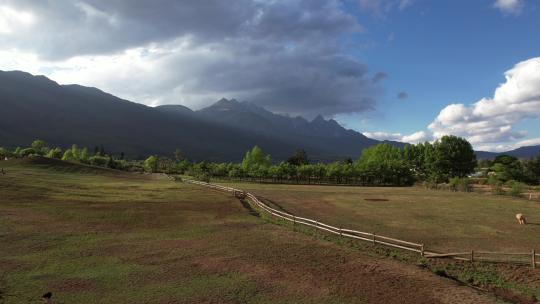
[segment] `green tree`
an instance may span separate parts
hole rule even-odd
[[[65,151],[61,159],[64,161],[77,161],[77,160],[73,154],[73,153],[72,149],[69,149]]]
[[[528,183],[536,185],[539,184],[540,180],[540,156],[525,162],[524,165],[524,172]]]
[[[309,160],[306,151],[302,149],[298,149],[292,156],[288,158],[287,162],[293,165],[298,166],[305,165],[309,164]]]
[[[313,175],[314,171],[314,167],[311,165],[307,164],[303,164],[303,165],[298,166],[297,170],[298,176],[299,174],[300,179],[310,182],[311,178]]]
[[[474,172],[477,162],[475,153],[470,143],[466,140],[462,138],[450,135],[443,137],[435,142],[433,146],[433,155],[428,157],[430,160],[430,174],[432,179],[437,182],[447,182],[450,177],[465,177]]]
[[[237,165],[234,165],[229,171],[228,176],[231,178],[240,178],[244,177],[245,173],[242,169],[242,167]]]
[[[26,148],[19,151],[19,156],[24,157],[28,157],[28,156],[37,154],[36,151],[32,148]]]
[[[79,154],[79,161],[83,163],[88,163],[89,161],[89,157],[87,148],[84,148],[80,150],[78,154]]]
[[[143,166],[146,171],[154,173],[157,172],[158,164],[158,159],[156,156],[152,155],[151,155],[143,162]]]
[[[243,170],[252,176],[258,176],[258,172],[260,167],[265,168],[270,167],[271,163],[271,159],[270,155],[265,154],[260,147],[254,146],[251,150],[246,152],[245,157],[243,158],[241,166]]]
[[[344,170],[343,163],[341,162],[335,162],[327,165],[327,168],[326,173],[328,178],[336,183],[341,183],[342,180],[344,175]]]
[[[318,182],[322,182],[322,181],[326,176],[327,172],[327,168],[325,164],[321,163],[318,163],[314,165],[313,172],[314,176],[316,177]]]
[[[411,185],[414,181],[413,170],[409,161],[405,157],[404,153],[398,148],[389,144],[378,144],[378,145],[364,149],[359,159],[355,164],[356,170],[356,174],[361,177],[363,183],[374,185]]]
[[[50,150],[49,151],[46,156],[46,157],[50,158],[61,159],[63,155],[62,150],[58,147],[55,148]]]
[[[511,180],[522,181],[525,179],[525,175],[523,166],[519,159],[513,156],[505,155],[498,155],[493,161],[490,170],[495,177],[497,179],[502,182],[510,181]]]
[[[21,153],[22,149],[21,147],[16,147],[16,148],[13,153],[13,155],[17,157],[21,157]]]
[[[107,157],[98,155],[95,155],[91,157],[90,156],[88,161],[91,165],[103,167],[107,167],[108,159]]]
[[[45,151],[46,145],[44,141],[42,140],[37,139],[32,142],[31,147],[34,151],[35,154],[41,155],[45,155]]]
[[[0,160],[2,160],[7,157],[11,157],[12,155],[12,153],[7,149],[3,147],[0,147],[0,158],[1,158]]]

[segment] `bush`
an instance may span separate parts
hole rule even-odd
[[[505,191],[504,191],[502,182],[498,182],[491,184],[492,188],[492,193],[497,195],[501,195],[505,194]]]
[[[525,186],[523,183],[515,181],[512,181],[508,184],[510,184],[510,194],[513,196],[517,197],[521,196],[521,195],[524,190]]]
[[[423,186],[427,189],[438,189],[438,184],[436,182],[429,180],[423,182]]]
[[[454,177],[455,178],[450,178],[449,183],[450,189],[454,191],[469,192],[471,192],[472,186],[472,180],[466,177],[462,178]]]
[[[20,149],[19,155],[22,157],[27,157],[31,155],[36,154],[36,151],[32,148],[26,148],[21,150]]]
[[[90,157],[89,160],[88,160],[91,165],[95,166],[106,167],[109,160],[109,158],[102,156],[95,155],[95,156]]]
[[[12,155],[12,154],[8,149],[1,147],[0,148],[0,158],[1,158],[0,160],[2,160],[6,157],[11,157]]]

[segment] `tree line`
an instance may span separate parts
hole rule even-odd
[[[18,148],[13,151],[0,147],[0,157],[23,157],[37,155],[110,168],[133,171],[159,172],[170,174],[186,174],[202,180],[225,179],[280,183],[349,184],[377,186],[408,186],[420,181],[428,185],[436,185],[445,183],[456,189],[468,189],[471,182],[469,176],[484,178],[486,182],[501,187],[509,183],[519,183],[538,184],[540,177],[540,158],[528,160],[520,160],[514,157],[503,155],[491,160],[477,161],[473,148],[467,140],[454,136],[445,136],[432,143],[428,142],[405,146],[401,148],[384,143],[364,149],[357,159],[346,159],[330,163],[311,163],[305,150],[298,150],[285,161],[273,162],[271,155],[265,153],[260,147],[256,146],[246,152],[241,163],[190,162],[183,155],[181,150],[177,149],[171,157],[152,155],[144,160],[125,160],[123,153],[115,156],[106,152],[103,146],[96,146],[91,154],[87,148],[80,148],[75,145],[65,150],[58,148],[49,148],[42,140],[36,140],[28,148]]]
[[[6,148],[0,147],[0,158],[18,158],[39,156],[79,163],[102,167],[125,170],[129,169],[133,164],[124,159],[124,154],[122,153],[116,156],[107,153],[102,145],[95,147],[92,154],[87,147],[79,147],[74,144],[69,148],[65,149],[61,149],[60,147],[50,147],[42,140],[37,139],[33,141],[29,147],[18,147],[13,150],[10,150]]]
[[[220,178],[243,179],[273,182],[351,184],[381,186],[407,186],[419,181],[429,180],[438,183],[446,182],[453,177],[463,178],[474,172],[477,164],[476,157],[471,145],[465,139],[453,136],[446,136],[433,143],[423,143],[415,145],[408,145],[403,148],[399,148],[389,144],[383,143],[364,149],[357,160],[347,159],[330,163],[310,163],[305,150],[299,150],[286,161],[273,164],[270,155],[264,153],[260,147],[256,146],[246,153],[241,163],[199,163],[192,166],[188,173],[201,179]]]

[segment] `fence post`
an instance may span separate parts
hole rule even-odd
[[[342,233],[342,229],[340,227],[339,229],[339,233],[340,237],[343,237]]]
[[[474,250],[471,250],[470,257],[470,261],[473,262],[474,262]]]
[[[532,250],[532,265],[533,269],[536,268],[536,255],[535,250]]]
[[[375,237],[375,233],[372,233],[372,241],[374,245],[376,244]]]
[[[420,253],[423,258],[424,256],[424,244],[421,244],[421,253]]]

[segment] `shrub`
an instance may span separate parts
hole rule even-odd
[[[31,155],[36,154],[36,151],[32,148],[26,148],[21,150],[20,149],[19,155],[22,157],[27,157]]]
[[[523,183],[515,181],[512,181],[510,187],[510,194],[513,196],[517,197],[521,196],[522,193],[525,187]]]
[[[502,182],[498,182],[491,184],[492,188],[492,193],[498,195],[503,195],[505,192],[503,188],[503,186]]]
[[[102,156],[97,155],[90,157],[88,161],[91,165],[103,167],[106,167],[108,163],[109,159],[109,158]]]
[[[5,158],[6,157],[11,157],[12,155],[12,154],[8,149],[1,147],[0,148],[0,158],[1,158],[0,160]]]
[[[423,186],[427,189],[437,189],[438,184],[435,182],[431,180],[428,180],[423,182]]]
[[[470,192],[472,188],[472,180],[466,177],[462,178],[455,177],[449,179],[449,186],[451,190],[456,191],[466,192]]]

